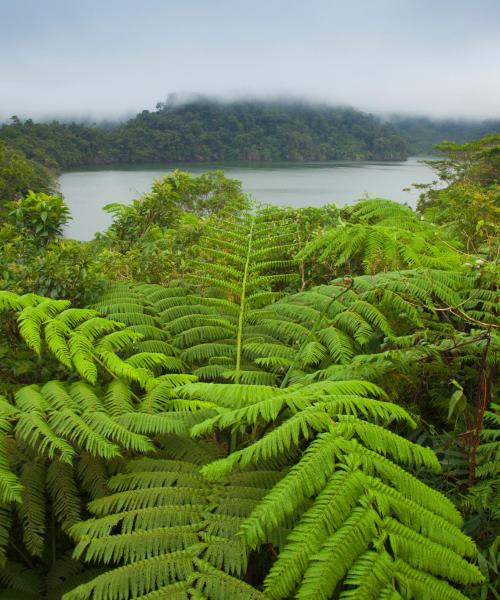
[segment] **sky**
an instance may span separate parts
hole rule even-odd
[[[152,110],[171,93],[211,95],[224,99],[293,97],[354,107],[380,114],[419,114],[437,117],[500,118],[500,0],[0,0],[0,120],[15,115],[37,119],[50,117],[116,119],[147,109]]]

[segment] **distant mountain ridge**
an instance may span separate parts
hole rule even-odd
[[[394,117],[385,121],[372,115],[349,108],[341,108],[290,101],[286,102],[249,100],[224,103],[203,98],[196,98],[185,102],[171,101],[158,104],[155,111],[145,110],[124,122],[113,125],[94,125],[58,122],[35,123],[30,119],[23,121],[13,117],[10,123],[0,127],[0,138],[13,147],[24,152],[27,157],[58,169],[89,165],[101,165],[118,163],[135,164],[158,162],[279,161],[373,160],[385,161],[404,160],[411,154],[429,153],[434,145],[445,139],[462,142],[493,132],[500,131],[500,121],[477,123],[462,121],[440,121],[417,117]]]
[[[434,146],[445,140],[463,143],[480,138],[489,133],[500,133],[500,119],[492,119],[480,121],[474,121],[463,119],[432,119],[427,117],[395,116],[387,120],[406,141],[410,154],[417,155],[431,153]]]

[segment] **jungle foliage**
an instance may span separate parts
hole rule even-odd
[[[22,152],[14,149],[0,140],[0,215],[1,217],[5,209],[4,204],[18,199],[24,196],[31,190],[35,190],[39,192],[49,193],[55,191],[55,181],[53,173],[38,161],[28,160]]]
[[[60,198],[36,191],[12,202],[0,234],[5,241],[0,311],[0,599],[34,600],[273,599],[497,599],[500,428],[496,381],[498,361],[497,231],[491,205],[482,203],[482,195],[462,196],[462,211],[480,215],[480,225],[467,230],[455,221],[460,185],[473,185],[483,194],[495,193],[495,139],[489,138],[472,146],[448,148],[446,160],[435,165],[439,173],[453,173],[444,189],[424,190],[419,212],[384,199],[364,200],[346,208],[294,209],[255,205],[242,194],[240,185],[218,172],[195,177],[177,171],[156,182],[150,192],[129,206],[112,205],[113,223],[107,231],[85,244],[60,237],[68,213]]]
[[[435,152],[435,147],[445,140],[451,141],[457,144],[463,144],[493,133],[500,133],[500,120],[492,119],[482,121],[462,119],[434,119],[426,117],[396,115],[389,118],[389,122],[407,142],[410,154],[415,155],[427,155]]]
[[[23,121],[14,116],[10,123],[0,127],[0,139],[4,140],[33,159],[64,168],[78,165],[189,161],[291,161],[347,159],[356,160],[403,160],[408,156],[406,143],[393,127],[370,115],[354,110],[294,103],[243,101],[224,103],[201,98],[179,103],[174,99],[158,104],[155,111],[145,110],[125,122],[111,126],[100,126],[57,122],[35,123],[30,119]]]
[[[318,161],[344,159],[355,160],[404,160],[410,155],[427,155],[434,152],[434,146],[445,139],[461,144],[489,134],[500,132],[500,121],[470,122],[395,116],[384,121],[356,110],[295,102],[240,101],[224,103],[201,97],[182,100],[173,95],[167,101],[158,103],[155,111],[145,110],[122,123],[68,123],[56,121],[35,123],[32,119],[22,120],[15,116],[6,124],[0,126],[0,139],[33,160],[53,170],[78,166],[123,163],[225,161]]]

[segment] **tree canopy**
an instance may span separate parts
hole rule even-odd
[[[18,199],[27,194],[30,190],[34,190],[49,193],[55,189],[55,180],[53,175],[50,171],[37,161],[28,160],[24,154],[20,150],[15,150],[0,140],[0,213],[1,215],[5,202],[12,201]]]
[[[359,160],[404,160],[407,156],[406,143],[391,126],[374,117],[355,110],[296,104],[249,102],[222,103],[200,99],[183,104],[160,103],[156,111],[143,111],[126,122],[110,127],[89,126],[72,123],[35,123],[29,119],[23,122],[18,119],[10,124],[0,127],[0,137],[24,152],[30,157],[61,168],[93,164],[191,161],[293,161],[346,159]]]

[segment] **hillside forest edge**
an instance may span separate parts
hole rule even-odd
[[[144,110],[130,119],[120,122],[88,123],[51,121],[36,123],[31,119],[23,120],[15,116],[0,127],[0,140],[49,168],[62,169],[93,165],[192,162],[265,161],[390,160],[405,160],[410,155],[429,155],[436,144],[448,139],[462,144],[490,133],[500,133],[500,121],[491,120],[482,122],[443,120],[432,120],[427,118],[396,116],[384,119],[352,109],[299,102],[245,101],[221,102],[202,97],[182,101],[172,94],[165,102],[158,103],[154,111]]]

